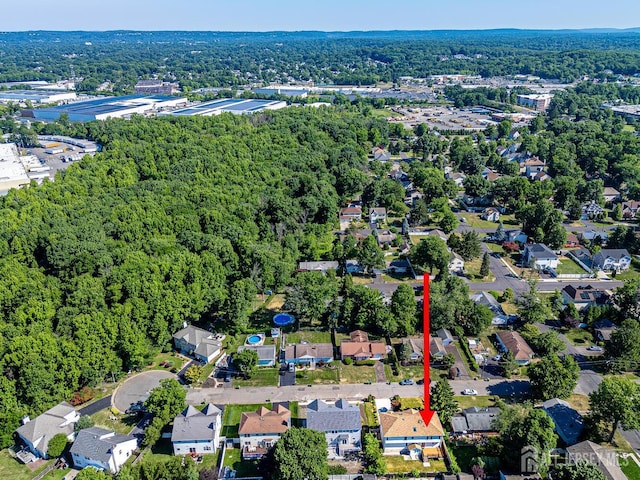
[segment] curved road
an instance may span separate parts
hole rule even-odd
[[[161,380],[167,378],[176,378],[176,375],[163,370],[152,370],[140,373],[133,376],[124,381],[117,389],[112,396],[112,405],[121,412],[125,412],[131,405],[139,401],[143,401],[147,399],[151,390],[159,385]]]

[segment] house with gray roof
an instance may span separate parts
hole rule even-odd
[[[627,477],[621,469],[619,465],[617,453],[614,449],[596,444],[590,441],[585,441],[567,448],[568,460],[571,463],[577,463],[581,461],[585,461],[595,464],[604,475],[607,480],[627,480]]]
[[[33,456],[40,458],[48,459],[47,453],[49,441],[57,434],[64,434],[70,441],[74,439],[74,427],[80,416],[73,406],[66,402],[61,402],[32,420],[28,417],[24,417],[22,421],[23,425],[16,430],[19,437],[24,443]],[[26,458],[25,462],[37,459],[32,457]]]
[[[558,267],[559,259],[557,255],[547,246],[540,243],[530,244],[525,246],[522,256],[524,264],[537,270],[544,270],[548,268],[556,269]]]
[[[221,341],[208,331],[191,325],[189,325],[173,334],[175,348],[181,353],[185,355],[191,356],[204,363],[209,363],[221,353],[222,349],[222,345]]]
[[[263,367],[271,367],[275,366],[276,360],[276,350],[275,345],[271,344],[272,345],[249,345],[238,347],[238,353],[239,353],[245,350],[251,350],[256,352],[258,356],[258,366]]]
[[[220,440],[222,411],[212,404],[208,404],[201,412],[190,404],[181,414],[174,418],[171,440],[173,447],[173,454],[178,455],[207,454],[216,453]]]
[[[319,363],[328,363],[333,361],[334,357],[333,346],[331,343],[325,344],[300,343],[287,345],[284,351],[284,359],[286,363],[293,363],[297,365],[315,365]]]
[[[304,261],[298,263],[298,272],[305,272],[318,271],[325,274],[328,270],[337,270],[339,266],[339,262],[335,261]]]
[[[593,267],[599,270],[620,272],[626,270],[628,270],[631,264],[631,257],[629,253],[626,249],[602,249],[593,256]]]
[[[441,339],[443,344],[445,347],[450,344],[454,342],[454,340],[453,336],[449,330],[445,328],[440,328],[442,329],[437,330],[437,336]]]
[[[495,432],[496,430],[493,424],[499,413],[500,409],[496,407],[483,408],[475,407],[470,407],[461,411],[453,416],[451,421],[454,433],[484,433]]]
[[[328,403],[321,400],[315,400],[307,406],[307,419],[306,424],[307,428],[324,433],[327,441],[329,458],[342,458],[347,452],[361,451],[361,434],[362,426],[359,406],[348,403],[345,399],[340,399],[334,403]]]
[[[557,398],[543,402],[543,409],[552,420],[555,426],[555,430],[558,435],[568,447],[577,443],[584,428],[584,421],[582,416],[565,401]]]
[[[118,473],[121,467],[133,453],[137,447],[137,440],[134,436],[118,434],[112,431],[97,427],[92,427],[79,431],[75,440],[70,450],[74,466],[80,469],[91,466],[90,467],[107,470],[113,474]]]

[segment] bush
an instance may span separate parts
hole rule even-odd
[[[69,402],[73,406],[80,405],[89,401],[94,397],[94,393],[92,389],[86,386],[81,389],[81,390],[74,393]]]
[[[329,465],[328,470],[328,474],[331,475],[342,475],[347,473],[347,470],[345,466],[341,465]]]
[[[356,367],[357,366],[374,366],[376,362],[376,360],[359,360],[355,362]]]
[[[60,456],[63,452],[67,445],[68,440],[66,435],[60,433],[53,436],[49,442],[48,446],[47,455],[51,458],[56,458]]]
[[[471,352],[467,342],[464,336],[459,338],[459,343],[464,354],[472,371],[478,372],[479,368],[477,363],[472,353]]]
[[[498,292],[494,290],[489,290],[488,293],[492,295],[496,300],[499,300],[500,296],[499,292]]]
[[[349,365],[353,364],[353,359],[349,357],[348,357],[344,359],[343,362],[345,365]]]

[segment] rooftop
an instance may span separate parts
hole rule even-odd
[[[190,405],[179,415],[175,417],[173,427],[171,438],[172,441],[196,440],[213,440],[215,436],[216,417],[221,415],[221,410],[212,404],[209,404],[201,411]]]
[[[285,432],[289,429],[291,417],[290,411],[282,405],[277,405],[272,411],[265,407],[260,407],[256,412],[246,412],[242,413],[239,428],[239,434],[242,435],[261,433],[280,434]]]
[[[425,425],[419,410],[412,409],[396,412],[381,412],[380,415],[381,432],[384,437],[440,437],[444,436],[444,430],[438,416],[435,412],[429,424]]]
[[[360,410],[358,406],[350,404],[345,399],[341,399],[333,403],[327,403],[321,400],[315,400],[307,406],[307,428],[323,432],[331,431],[360,430],[362,425],[361,420]]]
[[[119,444],[131,441],[138,441],[135,437],[127,435],[117,434],[112,431],[97,427],[92,427],[78,431],[76,438],[71,447],[70,452],[105,464],[109,462],[114,448]]]

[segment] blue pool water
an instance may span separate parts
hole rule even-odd
[[[248,337],[247,342],[247,343],[251,344],[255,344],[260,343],[260,342],[262,339],[262,337],[258,335],[252,335]]]
[[[291,324],[294,322],[294,318],[292,315],[284,313],[278,313],[280,314],[275,315],[273,319],[274,324],[278,326],[286,326]]]

